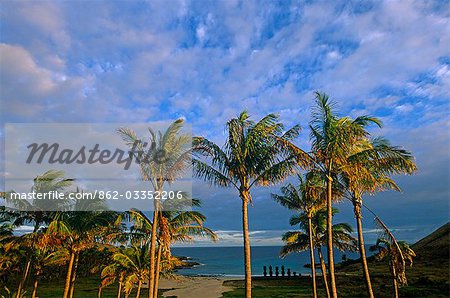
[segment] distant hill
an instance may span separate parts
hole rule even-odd
[[[443,268],[450,268],[450,222],[448,222],[430,234],[415,243],[411,247],[415,253],[414,264],[418,263],[431,265]],[[360,259],[350,259],[349,261],[343,262],[337,264],[337,268],[346,271],[356,270],[360,265]],[[373,255],[366,258],[369,263],[378,263]]]
[[[400,297],[424,297],[431,298],[441,297],[443,298],[450,297],[450,278],[449,274],[450,270],[450,223],[447,223],[411,246],[417,256],[414,258],[413,267],[406,267],[408,282],[408,286],[404,286],[400,288]],[[368,260],[372,283],[377,297],[392,297],[392,288],[386,285],[391,285],[391,274],[386,260],[378,261],[373,257],[369,257]],[[343,264],[337,264],[336,269],[342,274],[351,275],[353,281],[363,285],[361,265],[359,260],[352,260]]]
[[[427,236],[423,238],[414,244],[412,247],[417,256],[415,260],[420,261],[433,262],[447,260],[448,263],[450,252],[450,222],[448,222]]]

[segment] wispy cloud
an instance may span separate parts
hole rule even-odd
[[[195,237],[191,245],[200,246],[215,246],[213,245],[222,246],[243,246],[243,235],[241,230],[217,230],[215,232],[219,239],[217,243],[213,243],[203,238],[199,237]],[[249,232],[252,245],[263,246],[278,246],[284,244],[281,240],[281,235],[287,231],[277,230],[254,230]],[[185,243],[182,245],[186,245]]]

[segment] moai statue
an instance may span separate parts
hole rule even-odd
[[[297,274],[294,270],[293,275],[295,278],[297,275]]]
[[[281,267],[281,274],[283,278],[285,275],[285,268],[283,264]]]
[[[280,276],[279,275],[279,268],[280,267],[276,266],[275,271],[276,277]]]
[[[269,276],[272,277],[273,275],[272,267],[270,264],[269,269]]]
[[[287,276],[290,277],[291,277],[291,271],[288,267],[287,272]]]
[[[267,277],[267,268],[265,265],[263,268],[263,273],[264,277]]]

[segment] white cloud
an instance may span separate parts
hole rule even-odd
[[[408,104],[402,104],[404,105],[399,105],[395,107],[395,110],[401,113],[408,113],[414,110],[414,105]]]
[[[222,144],[223,128],[227,120],[247,108],[256,119],[269,112],[280,112],[283,120],[290,125],[299,122],[306,127],[313,96],[312,90],[322,89],[338,100],[342,112],[354,116],[362,114],[377,114],[380,109],[386,126],[382,133],[395,138],[400,144],[412,149],[425,161],[421,173],[434,171],[434,156],[448,158],[448,91],[450,87],[449,66],[439,59],[449,55],[450,33],[448,17],[449,5],[443,5],[439,11],[432,11],[427,3],[408,1],[382,1],[365,13],[355,14],[349,9],[337,11],[333,6],[322,2],[289,5],[277,20],[276,13],[279,8],[275,4],[263,5],[253,1],[224,1],[212,6],[200,2],[178,1],[169,6],[165,1],[152,1],[136,8],[131,2],[93,3],[78,2],[48,3],[9,2],[5,4],[4,23],[8,25],[2,31],[1,75],[2,105],[8,112],[5,116],[7,121],[45,121],[140,122],[184,116],[193,123],[194,131]],[[418,82],[417,77],[428,73],[431,80]],[[432,174],[436,177],[449,177],[446,172]],[[203,196],[219,196],[205,190]],[[307,129],[302,135],[301,142],[306,142]],[[185,42],[197,37],[198,42]],[[422,175],[412,181],[422,181]],[[345,42],[351,43],[352,48],[347,48]]]
[[[204,246],[243,246],[243,236],[242,231],[236,230],[217,230],[215,232],[219,238],[218,242],[214,243],[204,238],[199,237],[195,237],[194,242],[187,245]],[[281,236],[286,231],[280,230],[258,230],[256,231],[250,231],[249,233],[252,246],[261,246],[282,245]],[[186,246],[186,244],[176,244],[176,246]]]

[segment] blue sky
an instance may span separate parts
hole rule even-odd
[[[184,118],[193,125],[193,131],[219,143],[223,143],[225,122],[246,108],[255,119],[276,111],[287,126],[299,123],[305,128],[298,141],[301,146],[308,147],[308,123],[314,90],[324,91],[337,101],[341,114],[355,116],[369,113],[384,120],[385,128],[373,132],[387,136],[393,143],[414,151],[420,171],[414,176],[397,178],[403,193],[385,193],[367,198],[366,202],[404,239],[413,241],[447,221],[449,217],[450,149],[449,125],[450,95],[450,4],[446,1],[227,1],[127,1],[1,2],[0,71],[2,122],[142,122]],[[194,194],[203,200],[209,226],[220,231],[224,245],[240,244],[240,202],[234,192],[210,187],[197,180]],[[249,211],[254,243],[265,244],[279,242],[279,233],[287,229],[290,213],[271,201],[270,194],[274,189],[256,189],[254,207]],[[354,222],[349,203],[342,203],[337,221]],[[376,236],[371,216],[364,217],[367,236],[373,240]]]

